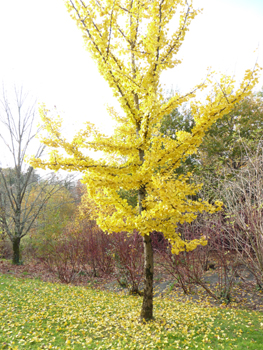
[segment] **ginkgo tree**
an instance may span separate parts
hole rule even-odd
[[[154,230],[161,231],[171,244],[173,253],[177,254],[182,251],[191,251],[201,244],[206,245],[204,237],[190,241],[184,241],[176,229],[178,223],[189,222],[195,219],[198,212],[206,211],[211,213],[220,209],[220,203],[209,204],[205,201],[192,201],[190,195],[196,194],[200,187],[189,182],[190,174],[177,176],[175,171],[188,156],[196,151],[209,127],[219,118],[231,111],[234,105],[250,94],[257,81],[260,68],[256,66],[253,71],[247,70],[243,81],[238,88],[232,78],[224,76],[217,82],[213,82],[211,76],[186,95],[177,93],[166,103],[160,82],[161,73],[180,64],[177,54],[183,42],[191,22],[200,11],[194,9],[192,3],[181,0],[88,0],[70,0],[65,2],[70,14],[82,32],[86,48],[97,63],[98,69],[113,91],[124,113],[118,114],[113,108],[109,108],[109,113],[118,123],[114,135],[108,136],[100,133],[93,124],[87,122],[84,129],[78,132],[70,143],[65,139],[61,131],[62,120],[59,116],[54,117],[45,105],[39,110],[49,137],[43,137],[42,142],[50,148],[50,158],[45,161],[35,158],[29,160],[34,167],[82,172],[90,196],[102,210],[97,213],[97,224],[108,233],[124,231],[130,234],[136,229],[143,237],[144,251],[144,286],[143,301],[140,318],[146,320],[153,319],[153,255],[150,233]],[[176,139],[172,139],[159,131],[162,117],[187,102],[191,103],[191,112],[196,123],[190,132],[178,131]],[[120,195],[120,189],[127,191],[137,191],[138,197],[137,206],[129,205],[128,201]],[[197,101],[196,92],[209,87],[205,104]],[[89,155],[89,150],[102,151],[107,155],[98,160]],[[178,14],[179,19],[176,29],[172,20]]]

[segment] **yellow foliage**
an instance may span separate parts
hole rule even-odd
[[[195,219],[198,212],[206,211],[212,213],[221,207],[220,203],[212,205],[205,201],[191,201],[190,196],[196,194],[200,187],[189,182],[189,175],[178,177],[174,175],[176,170],[188,155],[195,153],[209,127],[219,118],[231,111],[234,105],[250,94],[258,79],[260,68],[256,65],[253,71],[247,70],[239,88],[235,89],[236,83],[232,77],[223,76],[219,82],[212,83],[212,73],[204,83],[197,86],[185,96],[178,93],[165,103],[160,82],[160,73],[181,63],[177,55],[191,22],[198,13],[193,7],[191,0],[188,4],[181,0],[133,0],[90,0],[86,3],[78,0],[65,1],[69,12],[82,32],[86,48],[97,63],[99,71],[109,84],[123,109],[124,115],[120,116],[110,107],[109,112],[119,124],[114,135],[110,137],[102,134],[89,122],[73,139],[71,143],[65,140],[60,131],[61,121],[50,117],[49,111],[44,105],[40,110],[45,129],[49,134],[48,138],[43,137],[41,141],[51,149],[49,161],[32,158],[30,162],[34,167],[83,172],[83,181],[87,186],[89,195],[102,210],[98,212],[97,222],[103,230],[113,232],[138,230],[141,235],[147,235],[154,230],[163,232],[173,245],[173,252],[177,254],[183,250],[194,250],[198,244],[206,244],[203,238],[185,243],[176,232],[176,223],[190,222]],[[159,133],[159,124],[163,116],[186,102],[191,102],[191,112],[196,123],[190,133],[178,131],[176,141]],[[136,209],[118,194],[121,188],[128,190],[137,190],[141,194]],[[95,160],[87,155],[87,150],[103,151],[112,157]],[[196,100],[196,91],[208,89],[206,102],[202,103]],[[175,30],[171,34],[171,20],[179,11],[179,21]],[[68,156],[63,156],[59,149],[65,150]]]

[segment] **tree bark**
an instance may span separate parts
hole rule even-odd
[[[141,312],[141,316],[140,314],[141,320],[147,321],[153,319],[153,252],[152,247],[151,236],[150,235],[146,235],[143,239],[144,249],[144,287],[143,302]]]
[[[15,265],[19,265],[20,263],[20,238],[16,237],[13,240],[13,256],[12,263]]]
[[[149,235],[145,235],[143,238],[144,252],[144,287],[143,302],[141,312],[141,316],[140,314],[141,320],[147,321],[153,319],[153,253],[150,232]],[[144,210],[146,210],[144,201],[145,201],[147,193],[145,185],[142,185],[139,189],[138,194],[139,214],[141,215]],[[144,150],[139,149],[139,157],[142,163],[144,163]]]

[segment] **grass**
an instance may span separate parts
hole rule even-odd
[[[139,323],[138,318],[142,301],[141,297],[119,295],[109,292],[104,292],[89,288],[47,283],[31,279],[20,279],[5,275],[0,275],[0,349],[97,349],[214,349],[243,349],[258,350],[262,348],[263,338],[263,314],[258,312],[249,312],[231,309],[212,308],[190,303],[183,304],[167,298],[158,298],[154,299],[155,315],[155,321],[145,324]]]

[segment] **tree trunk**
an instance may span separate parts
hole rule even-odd
[[[144,287],[143,302],[141,312],[141,316],[140,314],[141,320],[147,321],[153,319],[153,252],[152,248],[151,237],[150,235],[146,235],[143,239],[144,249]]]
[[[153,253],[150,232],[149,235],[145,235],[143,238],[144,252],[144,287],[143,302],[141,312],[141,316],[140,314],[141,320],[147,321],[153,319]],[[139,214],[141,215],[144,210],[146,210],[144,202],[147,194],[145,185],[142,185],[139,189],[138,194]],[[144,162],[144,150],[139,149],[139,155],[142,165]]]
[[[19,265],[20,263],[20,238],[16,237],[15,237],[12,243],[13,243],[13,256],[12,263],[15,265]]]

